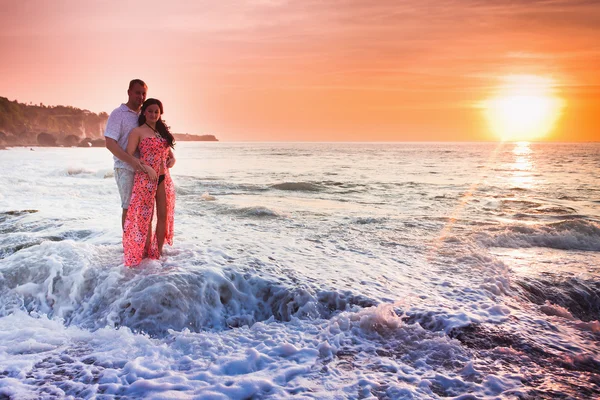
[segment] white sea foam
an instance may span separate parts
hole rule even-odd
[[[599,234],[600,206],[592,200],[598,175],[588,147],[534,147],[528,157],[536,157],[529,180],[516,180],[512,148],[498,150],[492,144],[341,144],[334,146],[311,144],[182,144],[178,144],[178,161],[172,173],[177,189],[175,247],[167,247],[161,261],[144,261],[138,269],[125,269],[122,260],[119,196],[112,175],[112,158],[105,149],[12,149],[3,153],[0,168],[14,171],[10,185],[0,185],[0,391],[1,395],[17,398],[288,398],[407,398],[536,396],[535,377],[550,376],[554,393],[577,398],[579,387],[594,393],[594,384],[584,378],[597,370],[597,344],[589,338],[600,331],[593,315]],[[557,154],[577,159],[578,170],[567,178],[552,162]],[[481,343],[457,339],[457,333],[483,325]],[[572,288],[559,292],[560,305],[547,296],[562,287],[553,282],[568,282]],[[575,299],[582,287],[592,307],[576,307]],[[487,173],[490,154],[496,154],[493,173]],[[565,359],[573,374],[560,375]]]

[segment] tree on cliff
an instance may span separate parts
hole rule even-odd
[[[6,143],[37,145],[37,134],[46,133],[54,137],[57,142],[64,142],[67,136],[71,135],[80,138],[86,138],[97,139],[102,138],[103,129],[108,118],[108,114],[104,112],[98,114],[70,106],[57,106],[33,105],[18,103],[17,100],[11,101],[4,97],[0,97],[0,130],[6,133]]]

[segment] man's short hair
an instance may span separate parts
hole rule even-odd
[[[143,80],[139,79],[133,79],[132,81],[131,79],[129,86],[129,90],[131,90],[135,84],[138,84],[142,86],[143,87],[147,88],[147,86]]]

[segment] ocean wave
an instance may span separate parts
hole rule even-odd
[[[93,174],[93,172],[84,168],[70,167],[63,172],[67,175],[70,176],[85,175],[89,175]]]
[[[575,201],[579,201],[583,200],[579,197],[576,197],[562,194],[560,195],[558,195],[557,198],[559,200]]]
[[[0,223],[2,223],[10,219],[21,216],[36,213],[40,211],[38,210],[31,209],[29,210],[12,210],[1,212],[0,213]]]
[[[548,315],[559,316],[568,319],[572,319],[576,318],[585,322],[600,320],[600,282],[591,280],[587,280],[580,278],[561,279],[531,278],[525,278],[514,281],[520,290],[521,295],[531,302],[535,304],[539,305],[540,311]]]
[[[524,200],[505,199],[501,201],[500,206],[501,211],[506,212],[517,212],[514,216],[516,218],[536,218],[540,216],[562,216],[568,218],[576,213],[576,209],[566,206],[551,204],[544,204],[539,202]]]
[[[485,232],[480,232],[477,234],[478,240],[486,246],[491,247],[523,248],[534,247],[543,247],[566,250],[600,251],[600,224],[583,219],[572,219],[548,224],[528,225],[515,225],[509,226],[498,232],[489,231]]]
[[[83,177],[81,178],[89,177],[93,177],[103,179],[110,178],[114,177],[114,169],[102,169],[95,171],[91,170],[81,167],[69,167],[64,170],[58,170],[56,174],[60,176],[77,177]]]
[[[21,250],[29,248],[35,246],[39,245],[45,241],[60,241],[64,239],[57,236],[49,236],[33,237],[26,235],[22,237],[16,238],[10,238],[13,240],[3,240],[0,244],[0,260],[5,258]]]
[[[442,331],[447,333],[456,328],[465,326],[473,322],[471,320],[465,313],[460,313],[452,314],[434,311],[422,311],[408,310],[402,318],[402,320],[407,324],[418,324],[424,329],[435,332]]]
[[[458,328],[454,328],[449,332],[449,336],[460,341],[464,345],[469,348],[479,350],[488,350],[500,347],[507,347],[517,350],[521,350],[529,354],[545,356],[549,355],[542,347],[534,343],[529,339],[514,332],[507,331],[501,326],[496,326],[485,324],[472,323]]]
[[[245,193],[259,193],[269,190],[268,186],[262,185],[227,182],[217,181],[215,182],[204,179],[200,179],[184,177],[180,182],[179,177],[175,177],[176,191],[178,195],[201,195],[207,192],[218,196]]]
[[[509,366],[507,372],[515,365],[525,370],[534,372],[523,375],[520,380],[520,391],[526,398],[545,399],[555,398],[559,393],[559,397],[572,398],[597,398],[600,393],[593,380],[589,380],[588,375],[596,375],[600,373],[600,361],[592,354],[569,354],[561,351],[561,347],[547,346],[525,331],[507,329],[502,326],[483,324],[471,324],[466,326],[454,329],[450,333],[450,337],[454,338],[475,353],[476,357],[481,358],[492,357],[496,360],[502,360],[501,364],[496,362],[488,366],[478,365],[499,376],[503,370],[504,366]],[[552,380],[552,385],[540,385],[539,376],[549,376]]]
[[[39,231],[48,226],[53,225],[51,221],[36,222],[27,217],[31,214],[37,213],[39,210],[15,210],[13,211],[0,212],[0,234],[4,234],[0,238],[0,243],[6,244],[10,242],[9,234],[22,233],[20,232],[29,233]]]
[[[269,186],[273,189],[288,191],[315,192],[324,190],[324,187],[318,184],[313,183],[309,182],[286,182],[282,183],[276,184]]]
[[[28,215],[37,213],[37,210],[19,210],[0,213],[0,259],[5,258],[24,249],[39,245],[46,241],[51,241],[56,242],[69,239],[74,240],[84,240],[92,236],[97,232],[87,229],[67,229],[62,226],[63,222],[59,220],[47,219],[33,219],[27,218]]]
[[[177,196],[184,196],[191,195],[195,193],[193,189],[183,187],[182,185],[175,184],[175,192]]]
[[[384,223],[388,220],[387,218],[367,217],[358,217],[353,220],[353,223],[361,225],[374,224],[380,224]]]
[[[368,185],[348,182],[343,182],[327,180],[316,182],[285,182],[273,184],[256,184],[225,182],[221,181],[212,182],[205,179],[201,180],[184,178],[177,189],[182,195],[194,194],[198,192],[209,192],[218,195],[224,195],[235,194],[239,192],[252,193],[259,193],[271,190],[289,191],[313,193],[327,191],[340,195],[356,193],[363,193]]]
[[[542,204],[538,202],[523,200],[506,199],[501,201],[501,204],[503,208],[508,208],[531,209],[535,208],[543,206],[542,205]]]
[[[225,213],[233,214],[241,217],[256,218],[287,218],[288,215],[280,211],[276,210],[263,206],[253,206],[251,207],[247,207],[232,209],[225,211]]]
[[[269,189],[265,185],[252,184],[236,183],[220,182],[218,183],[214,183],[204,184],[199,187],[203,188],[206,192],[209,188],[210,190],[208,191],[215,192],[222,195],[219,191],[231,192],[232,191],[255,192],[263,192]]]
[[[589,216],[578,214],[565,214],[569,211],[561,212],[553,212],[545,213],[534,211],[533,213],[518,213],[511,215],[512,219],[525,221],[524,220],[540,222],[539,221],[543,220],[548,220],[563,221],[570,220],[587,219]],[[497,216],[503,216],[507,214],[497,214]]]
[[[549,205],[545,206],[541,206],[534,209],[535,212],[541,214],[572,214],[576,212],[574,208],[562,206],[556,206]]]
[[[253,274],[232,269],[176,267],[165,269],[159,261],[145,260],[138,269],[128,269],[113,263],[118,254],[100,254],[105,249],[84,243],[65,240],[58,242],[45,241],[36,246],[29,247],[0,260],[0,291],[4,304],[0,312],[0,318],[19,310],[61,319],[67,325],[74,325],[87,330],[95,330],[105,326],[118,327],[125,326],[136,332],[143,332],[153,336],[163,336],[170,330],[180,331],[187,329],[193,331],[220,330],[244,326],[271,319],[288,322],[293,318],[304,319],[329,318],[341,312],[357,307],[370,307],[378,304],[369,298],[346,291],[328,290],[293,286]],[[105,264],[111,258],[113,264]]]

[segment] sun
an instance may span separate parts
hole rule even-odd
[[[511,75],[503,78],[503,82],[496,91],[495,96],[484,102],[483,107],[485,114],[491,129],[502,141],[529,141],[541,139],[551,131],[561,114],[564,102],[554,94],[556,84],[551,79],[535,75]]]

